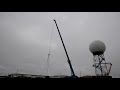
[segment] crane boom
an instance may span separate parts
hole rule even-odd
[[[68,55],[67,51],[65,46],[61,35],[57,24],[56,20],[53,21],[55,22],[59,35],[61,40],[66,54],[68,60],[67,60],[70,67],[71,72],[71,76],[74,76],[75,78],[75,74],[71,64],[71,62]]]

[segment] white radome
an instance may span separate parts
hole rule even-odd
[[[96,40],[94,41],[89,45],[89,49],[92,54],[93,52],[93,55],[97,55],[102,54],[105,52],[106,48],[105,44],[101,41],[100,40]]]

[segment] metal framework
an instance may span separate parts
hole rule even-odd
[[[93,67],[95,67],[95,72],[96,76],[109,76],[109,75],[111,68],[112,64],[110,63],[106,63],[105,59],[104,54],[101,54],[97,55],[93,55],[93,59],[94,63]]]

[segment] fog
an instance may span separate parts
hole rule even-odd
[[[17,71],[20,73],[35,74],[42,75],[46,75],[47,68],[48,62],[47,64],[47,59],[49,50],[51,34],[51,33],[53,29],[53,35],[51,45],[51,50],[49,62],[49,75],[71,75],[70,69],[68,64],[67,62],[67,58],[62,45],[57,29],[53,20],[54,19],[56,20],[59,28],[69,56],[75,73],[79,77],[81,72],[81,76],[88,75],[95,75],[94,67],[92,67],[93,63],[93,56],[91,52],[89,50],[89,45],[92,41],[96,40],[100,40],[104,42],[106,46],[105,57],[105,58],[107,62],[111,62],[113,64],[112,66],[110,75],[114,77],[120,77],[120,59],[119,61],[120,55],[119,56],[120,50],[120,44],[119,40],[120,36],[120,13],[118,12],[0,12],[0,74],[16,73]]]

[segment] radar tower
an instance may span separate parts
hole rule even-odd
[[[93,54],[93,59],[94,63],[93,67],[95,68],[95,72],[96,76],[109,76],[109,75],[111,68],[112,64],[110,63],[106,63],[104,55],[105,49],[106,51],[106,46],[105,45],[102,41],[98,40],[96,40],[90,44],[89,47],[90,52]]]

